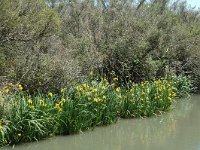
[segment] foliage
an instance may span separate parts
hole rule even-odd
[[[59,34],[61,21],[59,19],[57,13],[53,9],[49,8],[43,0],[32,0],[28,1],[24,0],[18,0],[14,1],[10,0],[2,0],[0,3],[0,71],[0,76],[5,76],[9,80],[22,83],[25,85],[24,88],[34,91],[37,86],[45,90],[45,86],[56,88],[55,83],[59,84],[60,87],[61,81],[64,85],[66,79],[69,80],[71,79],[74,73],[78,74],[78,66],[76,62],[71,57],[68,50],[63,47],[59,38]]]
[[[1,109],[0,128],[0,145],[15,144],[22,142],[27,142],[42,139],[57,134],[72,134],[93,128],[97,126],[106,125],[114,123],[118,120],[119,117],[125,118],[142,117],[146,117],[161,113],[161,112],[169,110],[176,96],[183,96],[183,94],[187,94],[190,85],[185,83],[185,77],[180,77],[174,81],[175,78],[157,80],[153,81],[147,81],[140,84],[129,83],[129,88],[119,87],[117,83],[120,80],[116,77],[112,79],[112,85],[106,79],[75,83],[69,88],[63,88],[57,93],[48,92],[46,95],[39,91],[31,96],[26,92],[22,91],[23,87],[19,84],[14,84],[2,85],[3,89],[1,92],[1,96],[4,101],[4,105],[1,105]]]
[[[47,0],[38,0],[24,1],[18,0],[14,1],[10,0],[1,0],[0,7],[0,74],[7,79],[23,83],[25,88],[34,92],[37,88],[47,92],[49,87],[58,90],[62,86],[68,86],[74,80],[81,80],[87,76],[88,71],[93,70],[95,75],[100,75],[101,78],[107,76],[110,82],[113,77],[118,76],[120,80],[119,84],[126,85],[130,80],[134,82],[139,82],[147,80],[151,80],[173,74],[179,75],[184,74],[191,77],[196,87],[199,87],[200,72],[199,63],[200,54],[199,47],[200,24],[199,11],[188,7],[185,3],[177,1],[173,3],[169,1],[147,1],[143,0],[139,3],[126,0],[112,1],[114,0],[94,1],[83,0],[73,1]]]
[[[174,83],[173,85],[177,90],[178,91],[179,91],[177,94],[178,97],[185,97],[189,96],[189,92],[190,93],[196,89],[193,87],[191,79],[190,79],[185,76],[182,75],[178,76],[172,76],[167,79],[170,80]]]
[[[85,75],[89,70],[93,69],[96,74],[100,74],[101,77],[106,75],[109,80],[116,76],[120,77],[120,84],[123,85],[130,81],[138,82],[163,77],[167,75],[176,74],[178,75],[183,74],[190,75],[197,83],[199,80],[199,48],[199,38],[200,30],[199,11],[188,8],[187,5],[178,1],[170,4],[170,1],[153,1],[146,3],[141,0],[141,6],[137,8],[137,4],[129,1],[114,1],[110,0],[106,1],[89,1],[74,1],[69,3],[66,1],[62,3],[62,7],[55,7],[58,11],[63,21],[62,27],[62,38],[66,43],[66,47],[72,50],[75,59],[78,59],[82,67],[83,75]],[[113,70],[116,74],[113,76]]]
[[[148,1],[143,0],[139,1],[119,0],[78,0],[74,1],[48,0],[0,0],[0,83],[3,83],[0,87],[0,145],[13,144],[41,139],[56,134],[73,134],[97,126],[110,124],[116,122],[119,117],[125,118],[150,116],[169,109],[175,97],[186,96],[191,91],[192,85],[200,89],[200,44],[200,24],[199,11],[188,7],[184,2],[165,0],[161,1],[154,0]],[[91,71],[92,75],[87,74]],[[65,87],[60,91],[61,87]]]
[[[139,85],[137,84],[132,85],[130,89],[123,94],[121,95],[124,95],[123,100],[124,104],[123,105],[122,111],[121,113],[122,117],[126,118],[135,117],[150,116],[156,113],[159,113],[159,111],[165,111],[169,109],[176,95],[177,90],[173,85],[173,84],[166,80],[157,80],[159,81],[149,82],[147,81]]]

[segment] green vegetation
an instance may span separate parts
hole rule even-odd
[[[190,76],[198,92],[200,85],[200,49],[200,14],[198,10],[190,8],[183,2],[170,2],[170,0],[152,0],[148,2],[145,0],[137,0],[133,1],[125,0],[78,0],[74,1],[60,0],[18,0],[14,1],[10,0],[1,0],[0,7],[0,81],[19,82],[23,84],[24,88],[34,92],[36,88],[47,92],[50,88],[55,90],[65,86],[69,86],[73,80],[79,81],[85,79],[88,75],[87,73],[92,70],[95,75],[108,78],[109,82],[113,77],[118,76],[120,81],[120,85],[126,85],[129,81],[138,83],[147,80],[158,79],[162,77],[174,75],[181,75]]]
[[[148,117],[170,109],[175,97],[187,96],[192,90],[197,92],[200,88],[200,11],[188,7],[186,3],[177,1],[173,3],[169,0],[132,0],[76,0],[72,1],[62,0],[0,0],[0,146],[42,139],[57,134],[71,134],[101,125],[106,125],[116,122],[119,118]],[[62,87],[66,88],[60,91]]]
[[[59,93],[54,93],[50,92],[46,94],[39,92],[31,95],[24,91],[22,91],[23,87],[19,84],[15,85],[11,83],[3,86],[3,91],[1,91],[1,104],[0,106],[1,110],[0,127],[0,145],[15,144],[22,142],[27,142],[46,138],[53,135],[72,134],[92,128],[96,126],[112,124],[116,122],[120,117],[125,118],[146,117],[159,114],[170,109],[175,97],[181,90],[184,94],[188,94],[187,88],[175,88],[179,85],[185,83],[184,77],[177,77],[177,79],[184,78],[180,80],[175,81],[164,79],[153,81],[146,81],[140,84],[129,83],[130,88],[121,88],[117,86],[118,78],[114,78],[111,85],[105,78],[100,81],[94,80],[90,82],[74,83],[74,85],[67,89],[61,89]]]

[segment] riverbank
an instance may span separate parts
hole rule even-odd
[[[161,149],[166,150],[172,149],[173,150],[188,150],[193,149],[198,150],[199,146],[200,136],[200,111],[199,106],[200,108],[200,95],[192,95],[191,97],[177,100],[176,104],[176,108],[158,117],[151,117],[143,119],[121,119],[115,124],[104,127],[98,127],[93,130],[87,131],[81,134],[77,134],[72,136],[58,136],[37,142],[28,143],[17,145],[14,148],[16,150],[62,150],[66,148],[70,150],[110,150],[123,149],[130,150],[134,149],[159,150]],[[8,146],[1,150],[12,150],[13,148],[14,147]]]
[[[10,144],[11,145],[23,142],[28,142],[43,139],[55,135],[65,135],[77,133],[97,126],[106,125],[114,123],[120,118],[127,118],[148,117],[170,109],[171,105],[176,98],[188,94],[190,86],[190,82],[184,77],[169,78],[151,81],[147,81],[139,84],[130,83],[128,88],[118,87],[118,78],[116,77],[109,83],[105,78],[100,81],[95,80],[88,82],[76,83],[71,87],[67,89],[63,88],[57,94],[50,91],[46,94],[37,91],[35,94],[31,95],[24,91],[23,90],[23,86],[19,84],[11,84],[11,83],[4,85],[4,89],[1,93],[1,101],[0,144],[1,146]]]

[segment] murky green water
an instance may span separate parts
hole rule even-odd
[[[192,96],[190,100],[182,100],[177,103],[176,109],[166,113],[159,117],[148,118],[144,119],[120,120],[117,124],[104,127],[95,128],[94,131],[89,131],[82,134],[75,135],[71,136],[64,136],[51,138],[51,139],[38,142],[24,144],[16,146],[14,150],[64,150],[62,149],[71,150],[200,150],[200,96]],[[3,150],[10,150],[11,146],[6,148],[3,148]]]

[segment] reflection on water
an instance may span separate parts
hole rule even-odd
[[[192,96],[190,100],[179,100],[177,103],[176,109],[166,113],[159,117],[155,117],[143,119],[121,120],[117,124],[105,127],[95,128],[93,132],[89,131],[82,134],[75,135],[71,136],[64,136],[56,137],[51,139],[33,143],[29,143],[21,145],[15,147],[16,150],[60,150],[64,149],[71,150],[134,150],[161,150],[200,150],[200,96]],[[6,147],[8,148],[3,148],[3,150],[8,150],[12,147]]]

